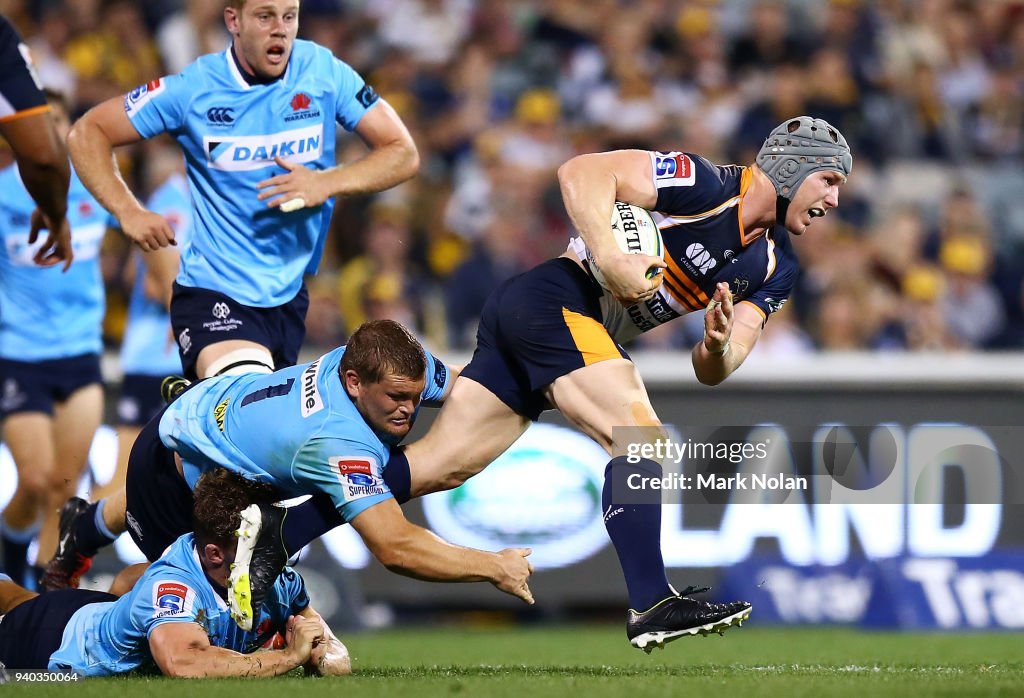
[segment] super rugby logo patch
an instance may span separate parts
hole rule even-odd
[[[179,581],[157,581],[153,588],[153,602],[155,617],[162,618],[177,616],[187,616],[191,614],[195,598],[195,592],[188,586]]]
[[[656,186],[660,188],[668,186],[692,186],[695,181],[695,170],[692,159],[684,153],[679,152],[665,153],[659,152],[653,154],[654,177]]]
[[[374,461],[364,457],[348,457],[342,456],[329,458],[329,464],[332,470],[336,473],[342,488],[343,495],[346,501],[352,501],[366,497],[376,495],[385,494],[387,489]]]
[[[167,88],[163,78],[148,82],[150,83],[137,87],[126,95],[124,104],[125,110],[129,117],[133,116],[155,97],[162,93]]]

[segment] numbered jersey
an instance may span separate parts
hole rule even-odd
[[[652,300],[625,308],[606,291],[602,300],[603,322],[613,338],[621,343],[657,326],[689,312],[705,308],[710,301],[717,283],[728,282],[737,302],[747,302],[757,309],[764,321],[787,301],[799,271],[798,262],[792,249],[788,231],[779,225],[753,241],[745,238],[742,214],[743,198],[754,176],[750,168],[733,165],[717,166],[700,156],[681,152],[651,152],[651,177],[659,193],[653,214],[664,239],[666,268],[662,286]],[[585,258],[586,248],[581,238],[574,238],[569,246],[580,259]]]
[[[73,172],[68,195],[67,219],[71,229],[74,261],[66,273],[61,265],[39,268],[32,259],[45,242],[45,232],[39,235],[35,243],[29,243],[31,216],[36,206],[21,182],[16,167],[12,166],[0,172],[0,325],[0,357],[29,362],[71,357],[102,351],[101,327],[105,306],[105,295],[99,261],[101,245],[111,217],[91,195]]]
[[[242,631],[231,618],[225,598],[226,590],[214,588],[204,572],[191,533],[181,537],[155,562],[148,568],[129,593],[114,602],[89,604],[76,612],[65,627],[61,646],[50,658],[49,671],[74,671],[86,677],[115,675],[138,669],[154,669],[148,639],[154,629],[164,623],[197,623],[208,636],[211,645],[244,653],[256,651],[278,632],[284,633],[289,616],[299,613],[309,606],[309,599],[302,577],[287,567],[271,588],[252,631]]]
[[[389,446],[364,420],[342,384],[338,369],[346,347],[340,347],[312,362],[276,371],[272,374],[249,374],[206,379],[187,391],[166,409],[159,426],[162,442],[181,456],[186,480],[192,487],[204,471],[225,466],[247,478],[273,484],[287,497],[321,493],[329,495],[342,517],[349,521],[366,509],[392,496],[381,475],[389,454]],[[426,384],[421,398],[428,402],[442,399],[451,380],[445,364],[428,354]]]
[[[232,47],[222,53],[203,56],[179,74],[158,79],[136,89],[125,98],[125,109],[134,127],[144,139],[168,131],[183,148],[194,210],[192,243],[183,251],[178,280],[182,285],[218,291],[248,306],[273,307],[289,302],[299,291],[304,273],[316,273],[334,204],[332,199],[322,205],[286,214],[257,199],[257,184],[285,171],[275,163],[275,157],[320,170],[335,166],[336,123],[351,131],[379,98],[354,70],[314,43],[296,40],[285,74],[273,82],[250,84],[237,64]]]

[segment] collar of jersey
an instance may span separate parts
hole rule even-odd
[[[229,68],[236,81],[239,85],[245,89],[256,86],[272,84],[281,80],[286,76],[290,69],[291,61],[290,55],[288,65],[282,75],[276,78],[262,78],[252,75],[245,71],[238,59],[233,42],[226,51]]]

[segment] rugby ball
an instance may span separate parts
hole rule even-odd
[[[659,257],[664,257],[663,241],[659,228],[648,210],[623,202],[615,201],[610,222],[612,231],[621,250],[629,254],[642,254]],[[605,279],[589,248],[586,249],[587,266],[592,276],[604,289],[609,290]],[[662,268],[652,267],[645,276],[650,279],[662,273]]]

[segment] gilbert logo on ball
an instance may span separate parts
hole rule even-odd
[[[615,201],[610,222],[611,228],[619,247],[625,253],[662,257],[664,252],[663,243],[660,231],[649,210],[623,202]],[[604,288],[609,289],[606,281],[589,247],[586,252],[586,266],[595,280]],[[647,278],[653,278],[662,272],[660,268],[653,267],[647,271]]]

